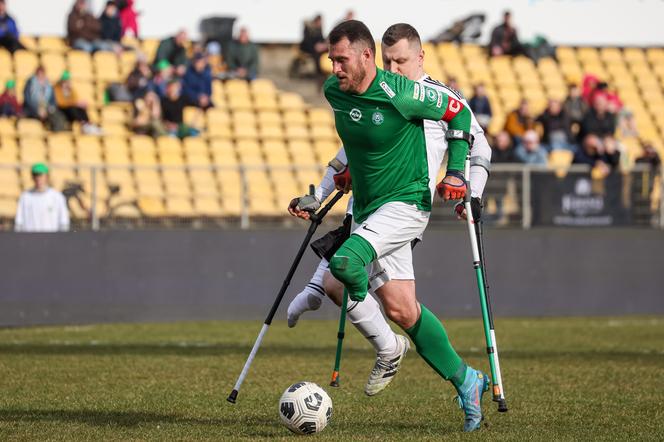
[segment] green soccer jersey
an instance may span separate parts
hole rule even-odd
[[[336,76],[329,77],[324,86],[324,93],[334,111],[336,128],[345,148],[352,180],[354,202],[353,213],[356,222],[361,223],[378,208],[388,202],[402,202],[416,205],[420,210],[431,211],[431,196],[428,184],[428,170],[426,146],[422,119],[449,121],[448,129],[470,130],[470,113],[461,102],[439,91],[396,74],[377,69],[377,75],[367,90],[359,95],[345,93],[340,90]],[[463,164],[468,148],[466,141],[455,140],[449,143],[448,169],[463,170]]]

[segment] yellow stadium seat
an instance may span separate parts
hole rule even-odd
[[[139,209],[142,215],[149,217],[162,217],[166,215],[166,212],[163,204],[163,200],[159,197],[155,196],[147,196],[139,198],[138,203]]]
[[[258,111],[277,111],[279,108],[279,104],[277,100],[276,95],[272,94],[268,95],[264,94],[255,94],[253,101],[253,107]],[[232,100],[229,104],[233,105]]]
[[[32,52],[36,52],[38,51],[38,47],[37,40],[35,36],[29,36],[24,34],[20,34],[19,39],[21,43],[26,49],[27,50]]]
[[[160,155],[167,154],[182,154],[182,146],[181,142],[178,138],[167,136],[162,136],[156,139],[156,146],[158,151]]]
[[[154,60],[158,46],[160,42],[158,39],[144,39],[142,43],[142,51],[145,55],[147,60],[151,61]]]
[[[279,105],[281,109],[285,111],[290,110],[300,110],[304,109],[305,105],[301,95],[295,93],[287,92],[282,92],[279,96]]]
[[[13,197],[0,197],[0,217],[11,218],[15,216],[17,208],[17,200]]]
[[[115,82],[124,80],[120,76],[118,65],[118,59],[115,53],[99,51],[93,54],[93,62],[97,80],[103,83],[106,82]]]
[[[212,100],[215,104],[216,107],[210,110],[216,109],[217,111],[223,104],[225,108],[225,103],[226,99],[225,94],[225,89],[222,82],[218,81],[214,81],[212,84]]]
[[[226,124],[213,124],[208,126],[207,131],[207,135],[211,138],[223,138],[228,139],[233,136],[233,132],[230,125]]]
[[[233,112],[231,120],[234,124],[249,124],[256,125],[256,116],[254,112],[250,111],[239,110]]]
[[[24,118],[18,120],[17,125],[17,133],[21,135],[22,137],[27,136],[42,136],[46,133],[42,123],[40,121],[31,119]]]
[[[195,154],[208,155],[208,147],[206,142],[202,138],[196,137],[188,137],[183,140],[182,145],[182,149],[186,155]]]
[[[260,138],[264,140],[269,139],[284,139],[284,132],[282,128],[281,124],[268,123],[266,124],[260,124],[258,132]]]
[[[312,126],[310,131],[311,137],[315,140],[334,140],[337,138],[337,134],[335,130],[330,126],[326,124],[317,124]]]
[[[253,110],[254,106],[253,102],[249,95],[229,95],[227,100],[228,104],[228,107],[234,110],[242,110],[249,111]]]
[[[243,95],[248,96],[250,95],[250,91],[248,83],[246,81],[238,79],[232,79],[225,82],[224,87],[227,97],[234,95]]]
[[[637,63],[644,64],[646,63],[646,60],[644,52],[641,48],[633,47],[628,47],[623,50],[623,56],[626,62],[629,64]]]
[[[74,80],[82,80],[91,81],[95,78],[93,72],[91,55],[85,51],[73,50],[67,53],[67,57],[68,67]]]
[[[63,54],[69,50],[69,48],[65,42],[61,37],[51,36],[40,36],[38,43],[38,48],[40,52],[47,52]]]
[[[4,137],[16,136],[15,120],[8,118],[0,118],[0,135]]]
[[[13,138],[2,136],[0,139],[0,164],[14,163],[18,161],[18,150],[16,142]]]
[[[120,57],[120,65],[119,63],[121,77],[125,78],[129,75],[136,65],[137,55],[135,51],[123,51]]]
[[[273,81],[269,79],[259,78],[252,81],[250,88],[253,94],[276,94],[277,89]]]
[[[64,71],[67,70],[67,65],[63,54],[59,53],[46,53],[41,55],[41,64],[44,66],[46,74],[49,80],[53,83],[57,82],[61,77]]]
[[[310,138],[310,134],[306,126],[294,125],[286,125],[285,136],[288,140],[308,139]]]
[[[14,62],[14,66],[15,72],[17,79],[26,79],[34,74],[39,62],[36,54],[25,50],[20,50],[13,53]],[[47,75],[49,74],[47,71]]]
[[[50,133],[47,138],[48,151],[50,163],[69,164],[74,163],[74,146],[70,135],[66,133]]]
[[[210,217],[219,217],[223,214],[222,209],[218,199],[216,196],[204,197],[198,197],[194,199],[194,210],[198,215]]]
[[[102,128],[105,136],[126,136],[130,134],[126,126],[127,125],[116,123],[105,123]]]
[[[13,61],[10,53],[4,50],[0,50],[0,75],[4,80],[9,79],[14,77]]]
[[[223,125],[229,125],[231,121],[231,118],[227,110],[222,109],[212,108],[206,112],[208,129],[212,126],[220,124]]]
[[[19,142],[19,155],[22,162],[30,164],[37,162],[44,162],[47,160],[46,149],[43,139],[41,137],[23,136]]]
[[[77,158],[79,163],[84,164],[98,164],[102,162],[101,157],[101,146],[100,139],[95,136],[90,136],[84,135],[76,138],[77,152]]]
[[[293,125],[304,126],[307,124],[307,120],[306,115],[303,111],[297,110],[293,110],[289,111],[286,111],[283,116],[283,121],[285,126]]]
[[[128,119],[124,108],[117,106],[109,105],[101,108],[101,114],[100,116],[102,124],[110,123],[113,124],[126,124]]]
[[[255,126],[251,124],[236,124],[233,128],[232,135],[237,139],[257,139],[259,135]]]
[[[310,125],[319,124],[327,124],[334,125],[334,116],[330,109],[323,108],[313,108],[308,111],[308,122]]]
[[[272,110],[257,111],[257,119],[261,124],[265,124],[282,125],[282,118],[280,113],[276,111]]]
[[[200,128],[204,127],[206,122],[205,113],[202,109],[192,106],[188,106],[184,108],[183,117],[184,123],[192,127]]]

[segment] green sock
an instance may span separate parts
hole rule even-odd
[[[437,317],[424,306],[420,304],[421,306],[421,316],[413,327],[405,330],[414,342],[418,353],[437,373],[445,379],[451,381],[458,388],[461,386],[465,378],[467,367],[452,346],[445,330],[442,324]]]
[[[337,251],[329,263],[329,268],[332,275],[341,282],[343,283],[351,299],[357,301],[361,301],[367,296],[368,278],[365,266],[376,259],[376,252],[367,240],[358,235],[352,234]]]

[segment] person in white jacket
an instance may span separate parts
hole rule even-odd
[[[70,218],[64,194],[48,186],[48,167],[43,163],[35,163],[31,169],[34,185],[32,189],[22,192],[19,199],[14,228],[16,232],[49,232],[68,231],[70,226]]]

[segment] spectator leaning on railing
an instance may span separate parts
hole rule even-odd
[[[34,188],[24,192],[20,195],[15,220],[15,231],[22,232],[47,232],[68,231],[70,224],[69,213],[65,198],[62,193],[48,186],[48,167],[42,163],[37,163],[32,166],[31,170]]]
[[[5,89],[2,95],[0,95],[0,117],[19,117],[23,115],[23,110],[21,105],[18,101],[16,94],[15,85],[15,80],[8,80],[5,85]]]
[[[248,80],[252,80],[256,78],[258,74],[259,64],[259,53],[258,46],[254,43],[250,41],[248,29],[244,27],[240,29],[237,40],[233,41],[229,48],[229,52],[226,58],[230,75],[229,76],[233,78],[239,78]]]
[[[15,20],[6,13],[6,4],[5,0],[0,0],[0,46],[5,48],[12,53],[16,51],[16,50],[25,49],[19,40],[19,32]]]

